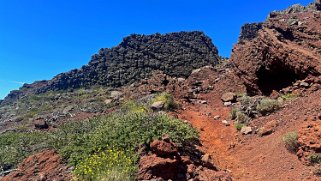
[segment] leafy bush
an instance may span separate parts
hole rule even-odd
[[[233,120],[235,120],[237,116],[237,112],[240,111],[236,108],[232,108],[230,114],[230,118]]]
[[[94,154],[87,158],[76,166],[74,173],[79,180],[95,180],[118,181],[125,181],[134,180],[134,175],[132,174],[136,172],[136,168],[134,164],[134,161],[123,152],[121,151],[116,151],[111,149],[95,154]]]
[[[244,126],[244,124],[240,123],[235,123],[235,125],[234,125],[237,131],[240,131]]]
[[[166,92],[164,92],[160,94],[155,97],[152,101],[152,103],[160,101],[164,102],[164,108],[165,110],[169,110],[177,108],[178,105],[177,104],[174,100],[173,96],[170,94]]]
[[[148,144],[154,139],[161,138],[164,134],[168,134],[171,139],[179,145],[191,141],[198,139],[198,134],[195,129],[179,120],[162,113],[151,114],[146,111],[141,111],[142,107],[131,102],[126,104],[121,111],[108,115],[81,122],[71,122],[61,126],[58,131],[54,134],[53,138],[54,147],[59,150],[60,154],[69,161],[70,164],[76,166],[84,164],[89,164],[88,160],[83,163],[85,159],[98,159],[105,150],[122,150],[126,157],[131,160],[132,166],[129,168],[136,167],[135,163],[138,159],[138,155],[135,153],[138,147],[143,144]],[[105,168],[109,171],[113,171],[113,173],[124,174],[118,170],[111,170],[111,168]],[[101,177],[93,171],[93,176],[88,177]],[[95,170],[96,168],[89,167],[88,169]],[[83,169],[80,169],[82,174],[85,173]],[[105,157],[103,160],[108,161]],[[82,175],[81,178],[86,179]],[[114,160],[108,160],[112,162]]]
[[[277,111],[280,107],[279,102],[276,100],[268,98],[263,98],[265,99],[262,99],[256,107],[256,110],[260,112],[263,115],[265,115],[275,111],[276,109]]]
[[[311,154],[309,157],[309,161],[314,164],[321,164],[321,154],[319,154],[313,153],[315,154]]]
[[[283,141],[285,145],[285,146],[289,151],[294,152],[297,150],[299,145],[298,144],[298,136],[297,132],[290,132],[286,133],[283,137]]]
[[[242,112],[241,111],[237,111],[236,114],[236,121],[239,123],[248,123],[251,119],[251,118]]]
[[[0,169],[8,167],[8,168],[15,167],[18,163],[31,154],[46,148],[49,146],[48,143],[48,136],[46,133],[36,132],[27,132],[23,133],[15,132],[6,132],[8,133],[0,134]]]

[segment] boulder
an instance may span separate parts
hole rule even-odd
[[[45,120],[43,119],[38,119],[34,121],[34,124],[35,128],[40,129],[48,129],[49,127],[49,126]]]
[[[164,108],[165,104],[165,102],[163,101],[158,101],[156,102],[155,102],[151,105],[151,109],[154,110],[160,110]]]
[[[221,98],[222,101],[225,102],[235,102],[237,97],[238,96],[234,93],[230,92],[226,93],[224,93]]]
[[[253,127],[243,126],[241,130],[241,133],[245,135],[253,133],[252,132],[252,128]]]
[[[150,145],[151,150],[158,156],[163,157],[173,156],[178,153],[177,152],[178,150],[176,145],[170,141],[158,140],[154,140]]]

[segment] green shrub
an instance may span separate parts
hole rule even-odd
[[[289,100],[293,99],[297,97],[297,95],[295,95],[292,93],[289,93],[281,95],[281,99],[282,98],[285,100]]]
[[[235,123],[235,125],[234,125],[237,131],[240,131],[244,126],[244,124],[240,123]]]
[[[138,155],[135,153],[138,147],[143,144],[149,144],[154,139],[161,138],[164,134],[168,134],[171,139],[180,146],[184,143],[199,139],[198,138],[198,134],[196,130],[189,125],[179,120],[165,114],[160,113],[154,114],[150,114],[147,112],[143,112],[137,113],[136,109],[130,109],[135,111],[125,113],[124,110],[105,116],[99,117],[83,122],[71,122],[61,126],[58,131],[54,133],[53,140],[55,147],[64,158],[68,160],[69,164],[76,166],[92,155],[95,154],[101,150],[121,150],[131,159],[134,164],[138,159]]]
[[[240,111],[236,108],[232,108],[230,114],[230,118],[233,120],[235,120],[237,116],[237,112]]]
[[[285,146],[289,151],[294,152],[298,149],[299,145],[298,144],[298,136],[297,132],[290,132],[286,133],[283,137],[283,141],[285,145]]]
[[[134,180],[134,174],[137,168],[136,167],[134,161],[123,152],[121,151],[116,151],[111,149],[95,154],[94,154],[79,163],[76,167],[74,171],[75,176],[80,180],[96,180],[117,181],[127,181]]]
[[[263,98],[265,99],[262,99],[256,107],[256,110],[262,114],[262,115],[266,115],[279,109],[280,107],[279,102],[276,100],[268,98]]]
[[[242,124],[250,122],[251,118],[242,112],[241,111],[237,111],[236,114],[236,120],[238,123],[242,123]]]
[[[173,96],[170,94],[166,92],[164,92],[158,95],[153,99],[151,103],[154,103],[160,101],[164,102],[164,108],[165,110],[169,110],[174,109],[178,107],[178,105],[174,100]]]
[[[315,154],[311,154],[309,157],[309,161],[314,164],[321,164],[321,154],[319,154],[313,153]]]
[[[48,141],[49,139],[48,134],[39,132],[29,132],[25,133],[13,132],[9,132],[1,134],[0,135],[0,167],[15,167],[18,163],[31,154],[39,151],[48,147],[49,146]]]

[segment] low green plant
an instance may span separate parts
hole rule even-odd
[[[283,141],[285,145],[285,146],[289,151],[294,152],[298,149],[299,146],[298,141],[298,136],[297,132],[290,132],[286,133],[283,137]]]
[[[122,151],[116,151],[112,149],[108,149],[110,150],[103,151],[99,153],[94,154],[80,162],[76,167],[73,173],[77,178],[77,180],[96,180],[117,181],[127,181],[134,180],[134,174],[137,169],[135,165],[135,160],[128,156]]]
[[[164,102],[164,108],[165,110],[169,110],[174,109],[178,107],[178,105],[175,101],[173,96],[170,94],[166,92],[163,92],[163,93],[156,95],[156,97],[151,101],[152,103],[160,101]]]
[[[4,168],[5,167],[15,167],[18,163],[31,154],[46,148],[49,147],[48,141],[50,136],[46,133],[38,132],[8,132],[6,133],[0,134],[0,167]]]
[[[289,93],[281,95],[281,99],[282,98],[285,100],[289,100],[293,99],[297,97],[297,95],[295,95],[292,93]]]
[[[321,164],[321,154],[313,153],[315,154],[311,154],[308,158],[311,163],[316,164]]]
[[[234,120],[237,118],[237,112],[240,111],[236,108],[232,108],[230,113],[230,117],[233,121]]]
[[[240,123],[244,124],[250,122],[251,118],[242,112],[241,111],[237,111],[236,114],[236,120],[239,124]]]
[[[256,110],[262,114],[262,115],[266,115],[279,109],[280,107],[279,102],[276,100],[268,98],[263,98],[265,99],[262,99],[256,107]]]
[[[236,122],[238,123],[234,123],[236,124],[234,125],[237,131],[240,131],[244,126],[244,124],[240,123]]]

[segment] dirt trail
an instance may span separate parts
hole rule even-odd
[[[179,118],[187,120],[197,129],[200,131],[201,143],[202,145],[200,149],[207,153],[212,155],[216,163],[221,169],[231,171],[234,180],[243,181],[253,181],[260,180],[278,181],[282,180],[289,181],[321,180],[321,179],[312,175],[313,167],[304,165],[300,162],[295,154],[289,152],[283,145],[282,138],[285,133],[291,131],[296,131],[302,126],[305,114],[314,108],[320,106],[318,99],[320,92],[308,97],[304,97],[288,103],[288,105],[280,111],[269,116],[253,120],[253,123],[263,124],[271,120],[280,120],[282,121],[274,134],[268,136],[260,137],[256,134],[244,136],[237,132],[233,125],[227,127],[220,122],[225,119],[229,121],[229,116],[230,108],[224,107],[218,95],[209,94],[202,98],[208,99],[208,104],[187,104],[182,107],[186,108],[178,114]],[[213,120],[216,115],[220,116],[220,120]],[[299,109],[297,105],[301,105]]]

